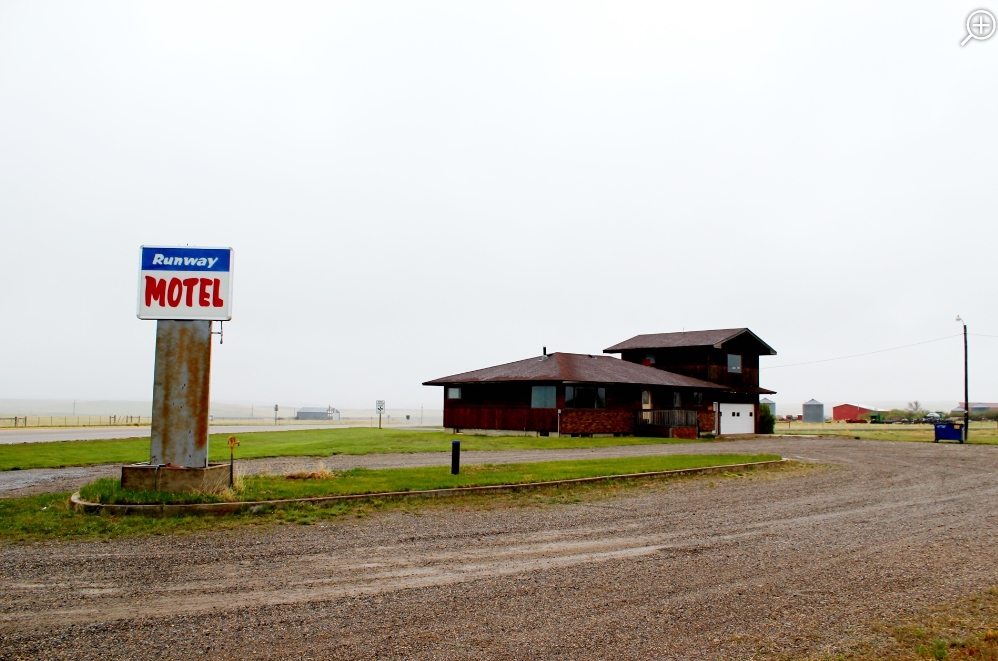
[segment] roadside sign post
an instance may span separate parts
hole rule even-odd
[[[211,341],[213,323],[231,320],[233,251],[229,248],[169,247],[141,246],[137,314],[139,319],[157,321],[151,431],[150,458],[148,464],[122,467],[122,488],[143,489],[149,483],[164,491],[225,488],[224,465],[208,466],[208,438]],[[155,471],[151,478],[145,474],[151,469]],[[222,469],[222,477],[218,478],[216,469]]]
[[[382,416],[385,410],[385,400],[376,400],[376,411],[378,415],[379,419],[379,429],[383,428],[382,427]]]

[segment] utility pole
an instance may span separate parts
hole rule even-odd
[[[969,440],[970,407],[969,392],[968,361],[968,329],[965,321],[958,315],[956,321],[963,324],[964,356],[964,426],[963,439],[961,443]]]

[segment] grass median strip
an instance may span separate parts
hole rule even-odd
[[[363,428],[339,428],[295,431],[267,431],[236,434],[241,444],[238,451],[238,459],[290,456],[319,456],[449,451],[451,439],[460,438],[464,451],[490,450],[557,449],[698,442],[694,440],[659,438],[625,437],[594,438],[506,437],[455,435],[441,432]],[[21,469],[139,462],[148,460],[150,443],[148,438],[13,444],[0,445],[0,471]],[[211,434],[209,444],[210,461],[228,461],[227,434]]]
[[[718,454],[714,455],[678,455],[503,464],[496,465],[488,464],[465,466],[459,475],[451,475],[447,466],[439,466],[372,470],[360,468],[339,472],[322,471],[284,476],[253,476],[242,478],[238,487],[221,494],[184,494],[126,491],[121,489],[119,480],[109,478],[98,480],[82,488],[79,493],[85,501],[109,504],[159,504],[269,500],[406,491],[421,491],[459,487],[509,485],[671,470],[779,460],[777,455]]]
[[[289,480],[284,476],[264,476],[244,478],[243,489],[237,492],[239,499],[298,497],[332,493],[349,493],[510,483],[512,476],[519,475],[521,481],[544,481],[580,477],[726,465],[780,459],[774,455],[682,455],[603,460],[594,460],[465,467],[460,476],[450,476],[448,467],[347,471],[336,476]],[[285,522],[308,523],[349,514],[361,516],[380,508],[416,509],[431,501],[334,503],[323,507],[304,504],[273,512],[151,517],[83,513],[69,507],[69,493],[0,500],[0,539],[12,541],[47,539],[86,539],[184,532]],[[453,499],[433,501],[435,506],[451,505],[489,507],[499,504],[528,505],[575,501],[583,494],[603,495],[650,481],[639,481],[626,486],[620,482],[550,487],[534,493],[484,495],[463,495]],[[112,480],[100,481],[81,490],[90,499],[108,502],[124,494]]]

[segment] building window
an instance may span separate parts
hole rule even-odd
[[[650,391],[646,390],[642,392],[642,398],[641,402],[643,407],[647,408],[651,408],[651,395]]]
[[[703,391],[695,391],[692,393],[693,405],[697,406],[701,406],[703,403]]]
[[[649,366],[654,365],[656,364],[656,360],[654,355],[650,354],[647,354],[643,362],[647,365]]]
[[[531,395],[531,408],[540,409],[551,409],[556,408],[556,386],[532,386]]]
[[[673,395],[673,408],[682,408],[682,397],[680,392],[674,390]]]
[[[728,373],[742,373],[742,356],[734,354],[728,354],[727,358],[728,368]]]
[[[566,399],[565,404],[566,408],[591,409],[601,409],[605,408],[605,388],[599,387],[577,386],[566,386]]]
[[[461,399],[461,387],[448,387],[446,390],[446,399]]]

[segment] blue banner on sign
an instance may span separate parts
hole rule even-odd
[[[196,271],[226,272],[230,271],[230,250],[214,248],[176,247],[142,247],[141,270]]]

